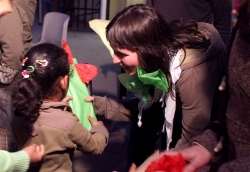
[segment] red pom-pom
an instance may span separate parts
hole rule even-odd
[[[75,68],[78,74],[82,81],[83,82],[87,84],[89,84],[90,81],[96,76],[98,72],[98,68],[96,66],[89,64],[84,64],[86,63],[80,64],[74,64],[74,61],[72,52],[69,46],[65,40],[64,40],[62,44],[63,48],[64,49],[67,54],[68,52],[68,59],[70,64],[74,65]]]
[[[96,66],[89,64],[74,64],[74,66],[78,74],[82,81],[83,82],[87,84],[89,84],[90,81],[96,76],[98,72],[98,68]]]
[[[145,172],[153,172],[157,171],[168,172],[181,172],[183,168],[186,164],[185,160],[184,159],[181,154],[177,154],[179,155],[171,156],[167,155],[163,155],[160,159],[153,161],[151,163],[148,167]]]

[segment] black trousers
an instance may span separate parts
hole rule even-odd
[[[130,132],[130,136],[128,150],[127,164],[128,170],[132,163],[133,163],[137,166],[141,165],[155,150],[157,141],[160,135],[162,130],[163,124],[165,120],[161,106],[161,103],[156,103],[142,113],[142,124],[140,128],[137,124],[137,122],[133,122],[131,126]]]

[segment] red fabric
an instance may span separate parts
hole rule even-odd
[[[73,64],[73,55],[71,50],[69,46],[65,40],[64,40],[62,44],[64,45],[62,45],[64,50],[65,50],[66,53],[68,53],[68,59],[70,64]]]
[[[181,172],[183,168],[186,164],[185,160],[184,159],[181,154],[179,154],[175,156],[170,156],[164,155],[159,159],[151,162],[151,163],[148,167],[145,172],[154,172],[158,171],[165,172]]]
[[[63,41],[63,48],[68,54],[68,59],[70,64],[74,66],[78,74],[82,81],[83,82],[87,84],[89,84],[90,81],[96,76],[98,72],[98,68],[96,66],[89,64],[84,63],[80,64],[74,64],[73,55],[71,50],[69,46],[66,41]]]
[[[98,68],[96,66],[89,64],[74,64],[75,69],[76,69],[78,74],[82,81],[83,82],[87,84],[89,84],[90,81],[96,76],[98,72]]]

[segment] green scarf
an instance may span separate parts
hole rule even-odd
[[[121,74],[118,75],[118,78],[125,88],[132,92],[140,94],[142,97],[143,102],[146,103],[147,98],[148,96],[150,87],[153,86],[158,89],[167,92],[169,88],[169,87],[165,74],[159,69],[156,71],[151,73],[147,73],[141,66],[137,67],[137,75],[129,76],[125,73]]]

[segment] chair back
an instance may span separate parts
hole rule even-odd
[[[62,42],[63,40],[67,41],[67,35],[69,19],[70,19],[69,15],[63,13],[57,12],[50,12],[46,14],[44,18],[42,32],[41,39],[39,42],[43,43],[46,42],[55,44],[59,46],[62,46]]]

